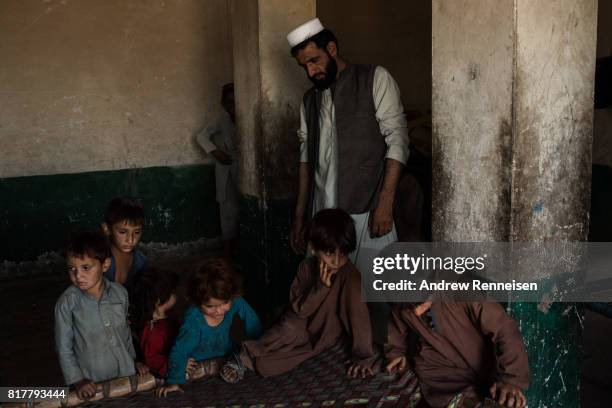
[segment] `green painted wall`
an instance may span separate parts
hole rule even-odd
[[[142,242],[157,242],[176,243],[190,241],[205,237],[216,237],[220,233],[218,207],[215,198],[214,165],[190,165],[174,167],[154,167],[150,168],[11,178],[0,179],[0,260],[20,261],[34,259],[43,252],[61,249],[63,242],[73,229],[97,227],[102,219],[106,204],[113,196],[126,195],[138,198],[145,206],[147,223]]]
[[[567,408],[580,406],[580,370],[582,333],[583,309],[580,304],[570,303],[553,303],[548,311],[542,312],[538,307],[538,303],[514,303],[510,305],[510,312],[518,322],[527,348],[530,370],[530,386],[527,393],[529,407]]]

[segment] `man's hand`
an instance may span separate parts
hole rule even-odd
[[[158,397],[166,397],[168,393],[175,392],[179,392],[183,393],[184,392],[181,386],[177,384],[171,384],[163,386],[162,386],[156,389],[154,394]]]
[[[320,279],[323,284],[327,287],[331,287],[332,283],[332,278],[338,270],[334,270],[330,269],[324,261],[320,260],[319,263],[319,267]]]
[[[369,221],[369,225],[370,237],[374,238],[384,236],[392,231],[393,223],[393,206],[381,200],[376,208],[370,216]]]
[[[374,374],[372,369],[363,367],[358,363],[354,363],[349,366],[349,367],[347,371],[347,376],[351,378],[365,378],[373,376]]]
[[[290,236],[290,245],[293,251],[297,254],[304,254],[306,247],[304,225],[304,220],[300,217],[296,217],[292,225]]]
[[[405,372],[408,367],[407,360],[406,356],[401,356],[393,358],[389,361],[385,368],[388,374],[401,374]]]
[[[147,374],[149,372],[150,368],[144,364],[140,362],[136,362],[135,365],[137,371],[139,375],[139,376],[143,376]]]
[[[78,398],[82,400],[88,400],[96,395],[96,385],[91,380],[87,379],[83,379],[75,384],[75,391]]]
[[[210,153],[216,158],[217,162],[218,160],[221,164],[228,165],[232,163],[232,158],[226,153],[218,149],[215,150]]]
[[[385,160],[385,173],[381,190],[378,197],[378,205],[370,215],[369,222],[369,231],[372,238],[383,236],[392,231],[393,223],[393,209],[396,191],[403,168],[403,164],[396,160],[389,158]]]
[[[526,405],[526,399],[521,389],[518,387],[504,382],[498,381],[491,386],[489,391],[490,391],[492,397],[500,406],[510,408],[524,408]]]

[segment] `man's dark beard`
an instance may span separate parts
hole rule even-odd
[[[318,79],[315,77],[308,77],[314,85],[316,89],[321,90],[321,91],[327,89],[335,81],[337,73],[337,64],[335,60],[329,55],[329,60],[325,68],[326,72],[323,79]]]

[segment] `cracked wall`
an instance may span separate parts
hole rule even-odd
[[[588,231],[592,159],[591,154],[593,124],[593,91],[596,45],[597,0],[476,0],[468,2],[451,2],[436,0],[433,4],[433,158],[434,162],[433,225],[434,241],[506,241],[529,242],[586,240]],[[580,376],[579,362],[582,326],[582,309],[580,305],[555,303],[545,314],[535,303],[510,302],[507,309],[518,321],[530,358],[530,386],[527,392],[529,406],[551,406],[578,407]]]

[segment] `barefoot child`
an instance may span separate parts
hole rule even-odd
[[[406,351],[406,340],[409,330],[415,331],[419,338],[419,350],[414,359],[414,366],[425,401],[423,406],[446,407],[460,392],[466,398],[492,397],[502,407],[522,408],[526,406],[526,400],[522,390],[528,387],[529,366],[524,344],[516,323],[497,302],[468,302],[446,303],[429,301],[418,304],[401,304],[394,307],[392,318],[389,324],[389,342],[386,354],[388,359],[387,372],[404,371],[408,366]]]
[[[110,240],[111,244],[112,258],[110,266],[104,276],[111,281],[129,286],[131,280],[143,270],[146,264],[146,257],[139,251],[136,248],[141,238],[145,222],[144,209],[142,205],[133,199],[125,197],[116,197],[111,200],[108,205],[105,214],[105,218],[101,228]]]
[[[85,231],[72,235],[66,250],[66,259],[70,279],[72,284],[59,298],[55,307],[55,336],[57,353],[66,384],[73,385],[79,399],[87,399],[95,395],[96,391],[94,383],[124,376],[129,376],[135,373],[134,352],[130,330],[127,323],[128,298],[126,289],[119,285],[104,278],[103,273],[109,268],[111,261],[111,253],[107,238],[101,232]],[[147,371],[145,367],[138,366],[139,371],[142,375]]]
[[[178,283],[178,276],[173,273],[152,268],[149,268],[135,281],[130,295],[131,325],[138,338],[144,364],[149,367],[153,374],[160,378],[165,378],[168,365],[168,358],[171,348],[178,333],[178,328],[174,320],[169,317],[169,313],[176,302],[176,290]]]
[[[238,317],[243,321],[246,337],[250,339],[258,338],[261,333],[261,325],[256,313],[241,296],[241,283],[233,266],[225,258],[215,258],[206,261],[198,267],[189,284],[190,296],[193,306],[186,311],[184,320],[175,343],[171,350],[166,385],[159,388],[156,392],[158,396],[166,396],[169,392],[182,391],[181,386],[186,381],[185,376],[190,359],[197,361],[213,359],[230,355],[235,350],[236,344],[230,339],[230,331],[234,318]]]
[[[221,373],[222,378],[229,382],[238,382],[243,378],[246,369],[255,370],[264,377],[282,374],[294,368],[304,361],[335,345],[344,338],[352,348],[352,363],[348,368],[347,374],[352,377],[365,377],[371,374],[375,358],[372,346],[371,327],[367,305],[361,301],[361,277],[359,272],[346,256],[355,249],[356,242],[354,220],[342,209],[327,209],[319,212],[312,219],[307,234],[309,248],[314,255],[301,263],[290,290],[290,305],[277,324],[270,328],[258,341],[245,341],[239,354],[224,366]]]

